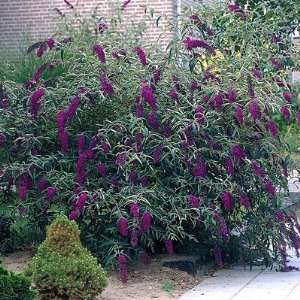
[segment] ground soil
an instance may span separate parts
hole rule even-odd
[[[120,281],[116,272],[111,272],[109,275],[109,285],[101,295],[96,300],[151,300],[155,299],[164,300],[178,299],[185,292],[200,283],[204,278],[204,276],[194,276],[190,275],[185,272],[168,268],[162,266],[159,259],[154,259],[150,265],[137,264],[131,267],[129,274],[129,280],[125,285]],[[0,258],[5,268],[15,272],[21,272],[30,261],[34,253],[30,251],[19,251]]]

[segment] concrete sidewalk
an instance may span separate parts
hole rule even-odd
[[[208,300],[300,300],[300,271],[282,272],[277,272],[273,270],[256,267],[251,271],[242,267],[233,267],[235,268],[219,270],[215,275],[215,277],[209,277],[200,284],[190,291],[182,296],[179,300],[199,300],[203,299]],[[300,258],[291,257],[289,265],[300,268]]]

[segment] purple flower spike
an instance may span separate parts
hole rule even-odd
[[[75,96],[71,98],[71,101],[68,108],[66,112],[67,114],[68,119],[69,121],[72,120],[76,113],[76,112],[80,105],[80,98],[79,96]]]
[[[126,162],[128,157],[127,158],[127,153],[123,153],[125,152],[121,153],[118,153],[116,156],[116,160],[115,162],[117,166],[122,167],[124,166]]]
[[[123,237],[127,237],[129,232],[128,229],[128,220],[126,218],[122,217],[118,219],[117,225],[120,235]]]
[[[223,105],[224,100],[223,102],[224,97],[222,93],[220,93],[216,95],[212,98],[212,104],[215,109],[221,109]]]
[[[234,207],[234,205],[232,195],[230,192],[222,192],[221,196],[221,200],[224,207],[227,211],[232,211]]]
[[[101,148],[104,153],[107,154],[109,153],[111,148],[109,144],[105,142],[104,142],[102,143],[101,144]]]
[[[101,75],[100,80],[100,87],[102,91],[105,96],[109,96],[113,95],[114,91],[114,89],[107,76],[108,75]]]
[[[226,95],[227,98],[229,103],[231,103],[235,102],[237,98],[237,94],[235,90],[231,88],[232,89],[229,89]]]
[[[214,55],[215,53],[215,49],[206,42],[202,40],[194,39],[190,37],[187,37],[183,42],[187,50],[191,51],[192,50],[195,48],[201,48],[206,49],[209,53]]]
[[[284,93],[282,94],[284,99],[285,99],[286,102],[291,103],[292,99],[292,94],[290,92],[284,91],[286,92],[282,92]]]
[[[39,192],[44,192],[42,191],[46,190],[49,185],[49,183],[45,177],[41,177],[38,181],[38,188]]]
[[[289,122],[291,117],[291,114],[289,109],[288,106],[284,106],[280,108],[280,111],[285,120]]]
[[[0,99],[0,108],[7,109],[8,109],[9,105],[9,100],[6,98],[2,98],[4,99]]]
[[[265,177],[266,173],[265,171],[258,162],[254,160],[254,161],[251,162],[251,166],[256,176],[263,178]]]
[[[260,69],[256,68],[253,69],[253,74],[254,78],[258,79],[256,80],[261,80],[263,77],[263,73]]]
[[[225,161],[225,166],[227,173],[229,176],[233,176],[234,174],[234,166],[233,162],[231,158],[226,158]]]
[[[131,171],[129,174],[129,181],[132,182],[130,183],[134,185],[138,183],[138,175],[136,171]]]
[[[202,125],[203,124],[205,120],[204,113],[204,107],[200,105],[196,107],[195,112],[195,118],[198,124]]]
[[[81,209],[85,206],[86,202],[88,199],[88,194],[86,193],[82,193],[78,198],[75,204],[75,207],[80,210]]]
[[[154,112],[155,111],[157,110],[157,104],[156,99],[153,92],[152,88],[148,85],[144,85],[142,86],[141,95],[150,106]]]
[[[274,197],[276,193],[276,190],[271,180],[269,179],[268,178],[265,182],[265,188],[268,193],[272,196]]]
[[[36,54],[38,57],[42,57],[44,53],[47,49],[47,44],[44,44],[44,43],[40,46],[39,46],[38,50],[37,48]]]
[[[70,151],[69,142],[69,134],[67,130],[60,130],[58,134],[59,140],[61,147],[61,151],[66,154],[67,153]]]
[[[69,219],[72,220],[77,220],[80,214],[80,211],[77,209],[75,209],[71,211],[69,215]]]
[[[138,47],[134,49],[135,53],[137,54],[142,65],[146,66],[148,64],[147,61],[146,54],[144,50],[145,49],[143,49],[139,47]]]
[[[100,176],[105,177],[107,174],[107,170],[105,164],[101,163],[100,163],[96,166],[97,172],[98,172]]]
[[[266,126],[267,130],[271,133],[272,137],[275,138],[278,136],[278,127],[276,123],[272,121],[269,121]]]
[[[165,246],[167,251],[169,255],[173,255],[174,253],[174,248],[173,241],[171,240],[165,240]]]
[[[244,194],[240,194],[239,198],[240,202],[241,205],[243,206],[247,209],[251,208],[251,202],[249,198],[249,197]]]
[[[138,218],[140,214],[140,207],[139,203],[132,203],[130,206],[130,213],[133,217]]]
[[[176,90],[174,89],[172,89],[168,94],[168,95],[176,104],[179,100],[179,96]]]
[[[148,177],[145,175],[140,178],[140,182],[142,186],[142,187],[146,187],[149,186],[150,182]]]
[[[79,135],[77,141],[77,149],[79,154],[83,152],[85,147],[85,136],[83,133]]]
[[[153,73],[153,81],[155,85],[161,80],[161,71],[158,67]]]
[[[141,98],[139,95],[137,98],[136,96],[135,107],[135,114],[137,118],[141,118],[144,117],[144,108],[142,103]]]
[[[157,115],[155,112],[150,112],[147,117],[147,121],[148,125],[154,129],[160,128],[159,127],[159,123]]]
[[[243,125],[244,121],[244,114],[242,109],[240,105],[237,105],[235,109],[235,111],[234,116],[237,122],[240,126]]]
[[[197,159],[196,164],[192,170],[192,175],[195,177],[205,177],[207,174],[207,166],[205,160],[200,155]]]
[[[149,212],[145,212],[142,217],[141,219],[141,223],[140,226],[142,231],[145,232],[149,230],[151,226],[152,222],[152,216]]]
[[[55,43],[55,41],[51,36],[49,39],[48,37],[47,44],[50,50],[54,47]]]
[[[191,195],[188,195],[187,200],[188,198],[188,201],[192,207],[193,208],[199,208],[200,204],[200,199],[194,195],[193,194],[189,194]]]
[[[41,103],[41,99],[45,94],[45,90],[42,88],[41,88],[37,90],[31,95],[31,112],[33,119],[36,119],[40,109]]]
[[[104,49],[101,45],[97,44],[95,45],[94,45],[93,49],[93,53],[97,55],[98,58],[101,63],[104,64],[106,63],[106,58]]]
[[[259,105],[257,101],[258,100],[252,100],[249,104],[249,111],[254,122],[259,119],[261,118],[261,110]]]
[[[57,193],[57,189],[54,187],[50,186],[49,188],[48,186],[47,193],[47,197],[49,201],[52,201],[56,195]]]
[[[64,110],[60,111],[57,114],[56,121],[57,119],[57,126],[59,131],[63,131],[65,127],[67,120],[67,115],[66,111],[62,111]]]
[[[154,163],[154,164],[158,164],[160,162],[162,153],[164,147],[161,143],[160,145],[156,146],[153,151],[152,156]]]
[[[131,229],[130,236],[130,243],[133,248],[136,248],[138,246],[139,238],[139,230],[135,229],[133,229],[132,231]]]
[[[239,145],[233,145],[230,150],[231,154],[235,160],[240,161],[245,159],[246,158],[246,154],[244,149]]]

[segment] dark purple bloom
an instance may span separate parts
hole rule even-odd
[[[244,121],[244,114],[242,109],[240,105],[237,105],[235,109],[234,115],[236,120],[237,121],[239,125],[243,125]]]
[[[284,93],[282,94],[286,102],[291,103],[292,99],[292,94],[290,92],[284,91],[286,92],[282,92]]]
[[[170,125],[168,124],[166,124],[163,128],[163,135],[167,138],[171,137],[173,132],[172,133],[172,129]],[[299,123],[300,125],[300,122]]]
[[[110,96],[114,93],[114,89],[107,76],[108,75],[101,75],[100,80],[100,87],[105,96]]]
[[[59,131],[64,131],[67,119],[67,115],[66,111],[62,110],[63,111],[59,111],[57,114],[56,121],[57,119],[57,126]]]
[[[233,176],[234,174],[234,165],[232,159],[228,157],[228,158],[225,159],[225,166],[227,173],[229,176]]]
[[[289,106],[284,106],[280,108],[280,111],[282,115],[286,121],[290,121],[291,115],[290,111],[288,107]]]
[[[159,68],[157,68],[153,73],[153,81],[155,85],[160,81],[161,77],[161,72]]]
[[[129,232],[128,231],[128,220],[126,218],[122,217],[120,217],[117,223],[117,225],[119,232],[122,237],[127,237]]]
[[[147,61],[145,50],[139,47],[136,47],[134,50],[136,54],[137,54],[142,65],[146,66],[148,64]]]
[[[122,167],[124,166],[128,158],[127,153],[123,152],[124,153],[117,153],[116,157],[116,161],[115,162],[117,166]]]
[[[63,130],[59,130],[58,137],[61,147],[61,151],[64,153],[68,153],[70,149],[69,144],[69,134],[67,130],[65,129]]]
[[[51,186],[47,188],[47,197],[49,201],[52,201],[56,195],[57,193],[57,189],[54,187]]]
[[[232,194],[229,192],[222,192],[221,195],[221,200],[224,207],[227,211],[232,211],[234,207],[234,204]]]
[[[216,94],[218,95],[213,96],[211,103],[215,109],[221,109],[223,105],[224,99],[224,95],[221,93]]]
[[[188,200],[188,201],[193,208],[199,208],[200,204],[200,199],[194,195],[193,194],[189,194],[187,198]]]
[[[32,180],[28,175],[24,175],[20,180],[17,186],[18,191],[18,195],[20,199],[21,200],[25,200],[27,194],[29,190],[32,186]]]
[[[66,112],[67,114],[68,119],[70,122],[74,116],[77,110],[80,105],[80,98],[79,96],[75,96],[71,98],[71,101],[68,107]]]
[[[237,98],[237,94],[235,90],[232,88],[230,89],[229,89],[226,95],[226,99],[227,98],[229,103],[231,103],[235,102]]]
[[[263,73],[260,69],[256,68],[253,69],[253,74],[254,78],[258,79],[256,80],[261,80],[263,77]]]
[[[140,214],[140,207],[139,203],[132,203],[130,206],[130,213],[133,217],[138,218]]]
[[[273,34],[271,39],[272,43],[276,44],[280,42],[281,42],[281,40],[280,36],[279,36],[275,34]]]
[[[79,154],[83,152],[85,147],[85,136],[83,133],[79,135],[77,139],[77,149]]]
[[[140,223],[141,230],[144,232],[148,231],[150,229],[152,222],[152,216],[149,212],[145,212],[142,217]]]
[[[277,211],[275,214],[276,218],[278,222],[284,222],[285,220],[285,215],[283,211]]]
[[[261,118],[261,110],[259,105],[257,101],[258,100],[252,100],[249,104],[249,111],[251,115],[254,122],[259,119]]]
[[[149,186],[150,182],[148,176],[145,175],[140,178],[140,182],[142,186],[142,187],[146,187]]]
[[[157,104],[156,99],[153,92],[152,88],[148,85],[145,84],[142,86],[141,95],[145,100],[151,107],[153,111],[157,110]]]
[[[130,236],[130,243],[133,248],[136,248],[138,246],[139,238],[139,230],[135,229],[133,229],[132,231],[131,229]]]
[[[101,145],[102,151],[106,154],[108,154],[109,153],[111,148],[109,144],[110,143],[104,142],[102,142]]]
[[[43,44],[39,46],[36,52],[36,54],[38,57],[42,57],[42,56],[47,49],[47,43],[43,43]]]
[[[6,142],[6,135],[5,134],[0,132],[0,148],[4,147],[4,146]]]
[[[152,157],[154,162],[154,164],[158,164],[160,162],[162,153],[164,147],[161,143],[160,145],[156,146],[153,151],[152,153]]]
[[[109,29],[108,28],[107,24],[103,23],[99,23],[98,26],[98,30],[100,34],[103,34],[105,30]]]
[[[256,176],[263,178],[265,177],[266,173],[265,171],[260,165],[257,161],[254,160],[251,162],[251,166]]]
[[[296,121],[299,126],[300,126],[300,112],[299,110],[296,114]]]
[[[75,204],[75,207],[78,209],[82,209],[85,205],[85,204],[88,199],[88,194],[86,193],[82,193],[78,198]]]
[[[74,209],[70,212],[69,217],[69,219],[72,220],[77,220],[78,216],[79,218],[80,212],[78,209]]]
[[[40,109],[41,103],[41,99],[45,94],[45,90],[42,88],[40,88],[34,92],[31,96],[31,113],[33,118],[36,119],[39,111]]]
[[[278,86],[279,87],[285,87],[285,83],[279,78],[278,77],[274,77],[273,79]]]
[[[271,180],[269,179],[268,178],[265,182],[265,187],[266,191],[272,196],[275,196],[276,192],[276,190]]]
[[[237,144],[232,146],[230,151],[233,158],[238,161],[244,160],[246,157],[246,155],[245,150],[239,145]]]
[[[135,111],[136,117],[138,117],[139,118],[144,117],[144,109],[141,99],[141,97],[139,96],[136,97],[135,106]]]
[[[192,92],[195,91],[201,87],[197,82],[198,81],[192,80],[191,86],[191,90]]]
[[[192,175],[195,177],[205,177],[207,174],[207,166],[205,161],[203,157],[199,156],[198,157],[196,161],[196,164],[192,170]]]
[[[42,191],[46,190],[49,185],[49,183],[45,177],[41,177],[38,181],[38,184],[37,184],[39,192],[44,192]]]
[[[128,277],[127,262],[127,257],[123,255],[119,255],[118,258],[119,272],[120,280],[124,283],[126,283],[128,281]]]
[[[273,121],[268,121],[268,123],[266,125],[267,130],[271,133],[272,137],[275,138],[278,136],[278,128],[277,124]]]
[[[136,171],[131,171],[129,174],[129,181],[132,182],[130,183],[134,185],[138,183],[138,175]]]
[[[47,44],[50,50],[54,47],[55,43],[55,41],[51,36],[49,39],[48,37]]]
[[[239,199],[240,200],[240,204],[246,208],[247,209],[251,208],[251,202],[249,197],[244,194],[240,194]]]
[[[147,117],[147,122],[149,126],[155,129],[157,129],[159,127],[159,123],[157,115],[155,112],[150,112]]]
[[[217,245],[216,244],[213,250],[216,266],[217,264],[219,267],[223,267],[224,265],[224,256],[223,251],[221,247]]]
[[[204,107],[200,105],[198,105],[195,109],[195,118],[198,124],[200,124],[200,125],[204,123],[205,119],[204,114]]]
[[[97,44],[93,46],[93,53],[96,54],[99,60],[102,64],[105,64],[106,62],[106,58],[104,49],[101,45]]]
[[[168,95],[174,102],[178,102],[179,100],[179,96],[176,90],[174,89],[172,89],[168,94]]]
[[[107,171],[106,167],[104,163],[99,163],[99,165],[98,163],[96,167],[98,174],[99,172],[100,176],[105,177],[107,173]]]
[[[206,42],[202,40],[194,39],[190,37],[187,37],[183,42],[187,50],[193,50],[195,48],[203,48],[207,50],[210,54],[215,54],[215,49]]]
[[[9,105],[9,100],[7,98],[3,98],[1,99],[0,100],[0,108],[7,109]]]
[[[281,61],[277,61],[279,60],[275,58],[271,58],[271,62],[275,69],[278,70],[282,69],[283,65],[279,62]]]
[[[171,240],[165,240],[165,246],[167,251],[169,255],[173,255],[174,253],[174,248],[173,241]]]
[[[201,27],[203,24],[199,17],[196,15],[191,15],[189,18],[193,24],[194,24],[199,27]]]

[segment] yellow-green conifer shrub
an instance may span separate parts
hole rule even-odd
[[[107,284],[107,279],[106,274],[102,267],[98,263],[96,258],[92,256],[90,252],[82,246],[79,238],[80,234],[77,224],[73,221],[68,220],[66,216],[60,216],[48,227],[46,240],[41,244],[35,257],[34,257],[31,265],[32,279],[38,290],[40,299],[44,300],[49,299],[63,299],[76,300],[91,299],[102,292]]]

